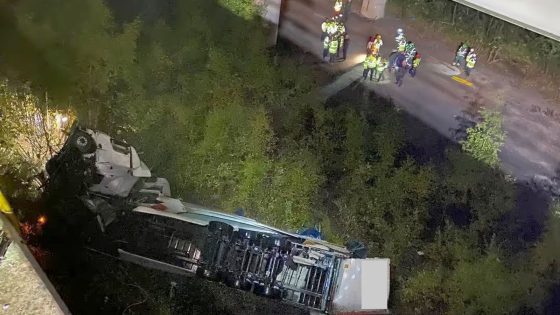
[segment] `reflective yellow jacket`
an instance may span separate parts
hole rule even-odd
[[[19,221],[13,212],[13,211],[10,205],[7,200],[4,196],[0,190],[0,215],[3,215],[7,217],[17,231],[20,231],[19,226]]]

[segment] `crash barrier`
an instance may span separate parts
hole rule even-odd
[[[37,262],[11,221],[4,212],[0,212],[0,256],[4,256],[0,259],[0,303],[5,311],[9,314],[36,314],[39,312],[42,314],[70,314],[69,310]]]

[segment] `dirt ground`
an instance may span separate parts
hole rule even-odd
[[[456,131],[462,128],[466,122],[475,122],[477,118],[472,115],[481,107],[492,108],[502,113],[507,139],[500,154],[503,169],[521,181],[544,181],[547,187],[554,187],[555,193],[560,193],[560,181],[557,175],[560,164],[560,106],[537,89],[526,84],[521,73],[498,64],[486,65],[484,56],[479,56],[479,63],[470,77],[466,77],[462,70],[451,65],[457,43],[435,28],[417,21],[403,20],[387,11],[385,18],[374,21],[359,16],[360,1],[354,1],[353,12],[345,26],[350,35],[349,56],[346,61],[333,64],[325,64],[325,68],[333,73],[345,72],[325,87],[329,95],[334,95],[360,78],[361,64],[365,56],[365,46],[368,36],[378,33],[382,34],[385,43],[381,49],[381,56],[388,56],[395,44],[393,39],[396,28],[404,28],[408,39],[413,40],[422,56],[422,63],[415,78],[406,77],[403,86],[399,88],[389,80],[380,84],[362,83],[378,94],[392,100],[396,105],[449,139],[456,140]],[[320,59],[322,50],[320,25],[325,18],[333,13],[330,3],[318,0],[287,0],[281,22],[280,35]]]

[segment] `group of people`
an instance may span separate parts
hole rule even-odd
[[[414,43],[406,38],[403,29],[398,28],[395,38],[396,47],[388,58],[383,58],[380,54],[380,50],[383,45],[382,35],[378,34],[369,37],[366,49],[366,55],[363,65],[363,80],[367,79],[368,75],[371,80],[381,81],[384,77],[384,72],[387,68],[390,71],[395,70],[395,83],[399,86],[403,85],[403,80],[407,73],[412,77],[415,77],[422,58]],[[351,4],[351,0],[335,0],[333,9],[336,14],[331,18],[326,19],[321,26],[322,30],[323,58],[323,62],[327,58],[330,63],[346,59],[349,42],[349,36],[346,30],[345,23],[349,10]],[[469,76],[477,61],[477,57],[473,48],[462,42],[457,49],[453,65],[456,66],[464,66],[466,75]]]
[[[322,30],[323,54],[323,62],[328,57],[330,63],[340,60],[340,55],[342,52],[342,60],[346,59],[349,42],[349,38],[344,23],[343,14],[338,14],[324,21],[321,26]]]
[[[471,72],[474,68],[477,61],[477,56],[475,52],[474,48],[468,46],[468,44],[461,42],[456,52],[455,58],[452,65],[459,67],[464,67],[466,75],[469,76]]]
[[[364,67],[363,78],[366,79],[369,72],[370,74],[370,81],[374,75],[379,83],[383,75],[384,69],[396,70],[396,84],[400,86],[402,85],[403,79],[407,71],[413,77],[415,76],[421,60],[421,56],[418,52],[415,45],[412,41],[407,41],[403,29],[398,29],[395,39],[396,43],[396,48],[389,57],[389,60],[385,59],[380,56],[380,49],[383,44],[382,37],[378,34],[369,38],[366,48],[366,57],[364,63]]]
[[[382,36],[379,33],[374,36],[370,36],[366,48],[366,57],[363,64],[364,68],[363,73],[363,80],[367,79],[368,73],[372,81],[374,77],[378,83],[383,78],[383,74],[388,65],[387,59],[381,57],[379,53],[380,49],[383,44]]]

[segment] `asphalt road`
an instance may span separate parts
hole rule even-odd
[[[546,100],[536,90],[522,86],[523,79],[519,74],[505,73],[496,66],[485,64],[485,57],[481,55],[474,73],[468,78],[456,67],[450,65],[457,44],[442,40],[433,30],[407,27],[406,23],[394,17],[387,17],[373,22],[358,15],[360,1],[354,1],[353,12],[346,24],[350,39],[349,58],[344,62],[324,66],[333,71],[344,72],[335,81],[323,88],[324,97],[335,94],[361,77],[361,61],[365,56],[365,46],[368,36],[378,33],[383,34],[385,43],[381,50],[382,55],[388,56],[394,45],[393,39],[396,28],[403,27],[408,38],[414,41],[423,57],[421,65],[415,78],[406,77],[403,86],[399,88],[389,80],[376,84],[368,81],[364,82],[368,88],[393,100],[395,104],[450,139],[456,140],[456,131],[466,121],[473,120],[469,114],[473,111],[474,103],[499,109],[503,114],[507,139],[501,153],[502,168],[519,180],[535,180],[553,185],[560,163],[560,107]],[[280,27],[280,35],[321,59],[322,47],[320,26],[325,17],[331,14],[332,10],[330,1],[318,0],[285,0]],[[473,86],[465,85],[466,78]]]

